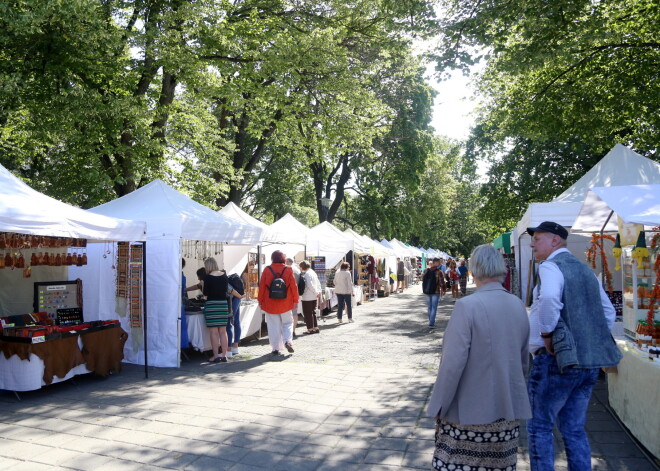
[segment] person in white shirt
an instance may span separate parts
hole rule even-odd
[[[352,308],[352,297],[354,296],[353,287],[353,279],[350,270],[350,264],[346,262],[341,262],[340,269],[336,272],[334,280],[335,288],[335,293],[338,299],[338,308],[337,315],[338,323],[343,323],[342,315],[343,317],[344,304],[346,307],[348,318],[348,322],[353,323]]]
[[[308,261],[302,261],[300,264],[301,273],[300,277],[304,279],[305,283],[305,289],[301,297],[302,307],[304,319],[307,327],[306,335],[316,333],[320,333],[318,326],[318,320],[316,316],[316,309],[322,293],[322,287],[318,277]]]
[[[568,230],[556,223],[547,221],[526,231],[533,237],[531,245],[535,259],[541,261],[538,273],[539,280],[533,292],[533,302],[529,319],[530,325],[529,350],[534,357],[528,380],[528,389],[533,416],[527,423],[529,443],[530,466],[533,471],[554,470],[554,446],[553,429],[555,421],[564,440],[569,470],[591,470],[591,456],[589,442],[584,428],[589,400],[601,368],[617,365],[621,355],[610,333],[615,317],[615,310],[594,273],[567,250]]]

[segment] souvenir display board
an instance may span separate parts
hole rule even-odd
[[[651,306],[651,299],[657,275],[654,268],[658,254],[652,252],[649,257],[642,259],[642,268],[638,267],[638,261],[632,257],[632,247],[625,247],[622,252],[623,296],[623,326],[625,335],[641,346],[660,345],[660,306],[653,304],[653,325],[648,325],[649,313]]]
[[[328,279],[328,271],[326,265],[326,260],[325,256],[311,256],[310,259],[311,267],[316,273],[319,279],[321,285],[324,290],[327,287]]]
[[[131,244],[127,242],[119,242],[117,245],[116,277],[116,296],[127,299],[128,305],[130,322],[131,328],[141,328],[143,320],[143,261],[144,249],[142,244]]]
[[[372,273],[376,268],[375,266],[371,266],[373,258],[368,255],[359,255],[357,258],[357,277],[356,284],[362,288],[363,296],[363,301],[369,301],[369,299],[377,295],[377,291],[372,289],[373,278]]]
[[[39,282],[34,282],[34,299],[33,304],[34,308],[34,312],[46,312],[52,320],[57,320],[58,310],[77,308],[81,310],[80,316],[82,321],[82,283],[75,280],[71,281]]]
[[[247,270],[248,282],[248,286],[245,287],[248,294],[248,299],[258,299],[259,288],[258,255],[257,253],[248,253],[248,265]],[[265,254],[261,254],[261,262],[262,266],[265,265]]]

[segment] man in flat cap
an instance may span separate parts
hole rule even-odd
[[[553,427],[556,421],[565,445],[569,470],[591,470],[590,445],[584,428],[588,403],[601,367],[615,366],[620,361],[621,355],[610,333],[615,317],[615,310],[597,278],[588,266],[580,261],[567,250],[568,230],[554,222],[547,221],[526,230],[532,237],[531,245],[535,259],[541,262],[538,271],[538,282],[533,292],[533,302],[530,315],[530,351],[534,357],[528,380],[528,388],[533,417],[527,423],[531,471],[554,471]]]

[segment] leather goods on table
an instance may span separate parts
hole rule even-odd
[[[127,339],[127,333],[119,327],[115,327],[88,333],[81,332],[81,338],[83,346],[82,352],[78,345],[78,336],[74,336],[52,340],[37,344],[0,341],[0,351],[8,359],[15,354],[22,360],[29,360],[30,353],[33,353],[43,361],[45,366],[43,379],[46,384],[51,384],[54,375],[62,379],[73,368],[86,362],[88,369],[102,376],[107,376],[110,371],[120,371],[124,345]]]

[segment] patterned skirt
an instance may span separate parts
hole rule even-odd
[[[226,326],[230,315],[227,301],[221,300],[219,301],[206,301],[204,308],[204,316],[207,327],[219,327]]]
[[[433,469],[445,471],[451,470],[472,471],[516,471],[517,451],[519,439],[519,421],[508,421],[501,419],[493,423],[481,425],[465,425],[455,424],[439,419],[436,426],[435,441],[436,446],[432,463]]]
[[[467,276],[466,276],[459,278],[459,284],[461,292],[464,294],[466,293],[467,283]]]

